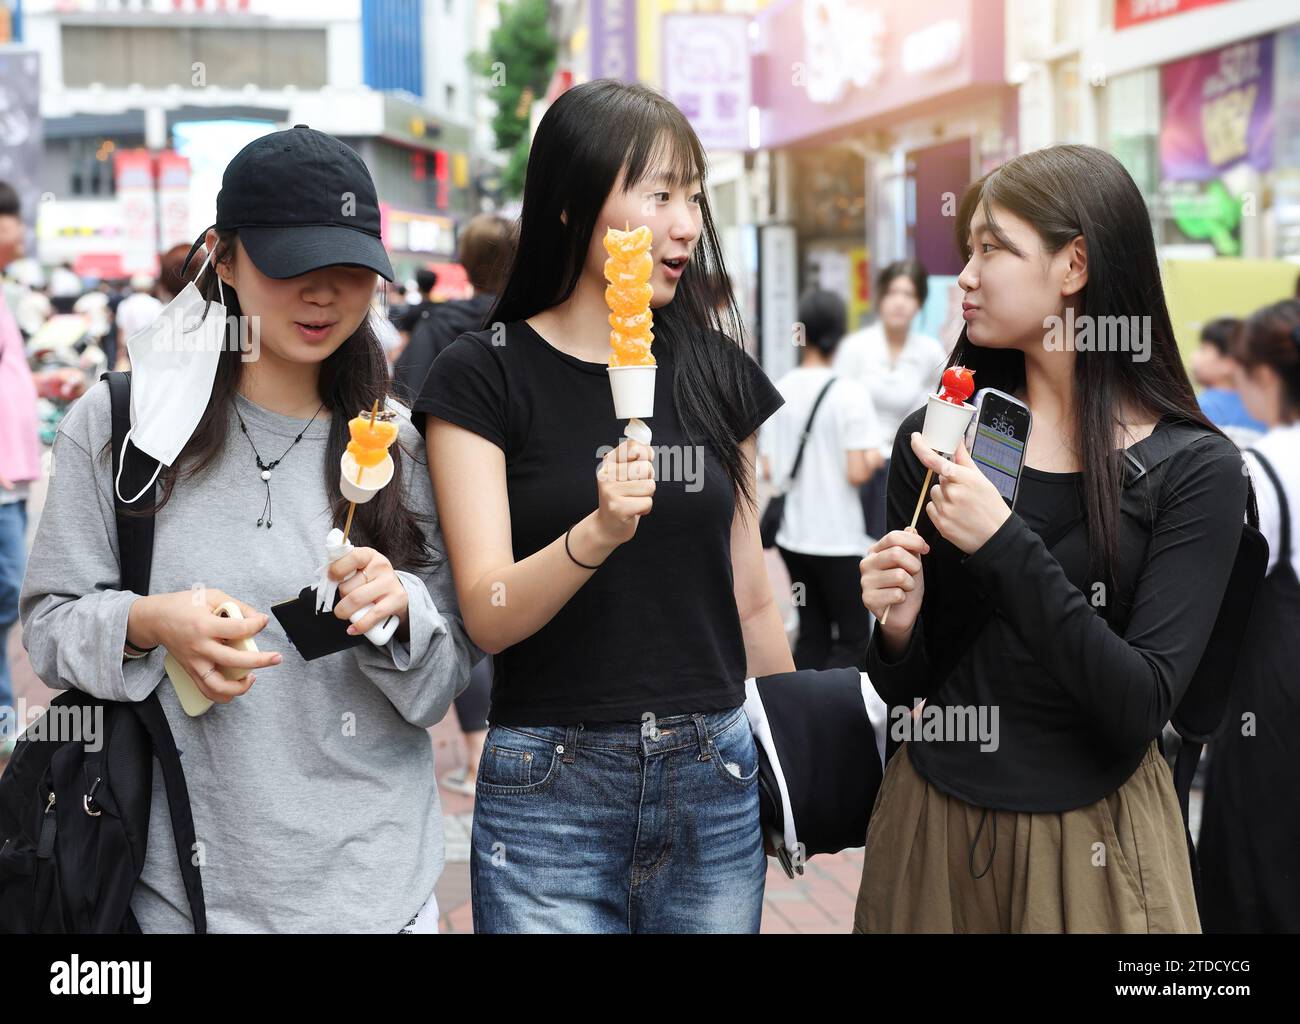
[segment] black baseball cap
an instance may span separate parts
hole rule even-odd
[[[300,123],[290,129],[263,136],[247,144],[226,166],[217,200],[217,230],[236,230],[251,260],[264,275],[277,279],[291,278],[325,266],[347,264],[370,268],[390,282],[396,277],[381,239],[379,206],[373,179],[359,155],[341,140]],[[191,249],[191,256],[206,234],[206,229]]]

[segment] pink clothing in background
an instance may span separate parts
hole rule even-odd
[[[14,319],[0,293],[0,476],[14,483],[34,481],[40,477],[40,447],[37,422],[37,392],[27,361],[23,340]]]

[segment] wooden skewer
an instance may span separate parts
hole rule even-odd
[[[356,506],[356,502],[350,502],[343,533],[343,542],[346,544]],[[378,406],[378,399],[376,399],[373,406],[369,425],[371,434],[373,434],[375,421],[377,416]],[[356,481],[359,487],[361,483],[365,467],[358,463],[358,471]]]
[[[914,531],[933,475],[933,470],[928,468],[926,477],[920,492],[911,522],[908,529]],[[879,620],[881,625],[886,624],[891,609],[893,605],[885,609]]]
[[[349,531],[356,505],[355,501],[350,503],[343,534],[343,543],[346,544]]]

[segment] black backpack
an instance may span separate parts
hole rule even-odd
[[[180,755],[156,692],[138,703],[101,700],[78,690],[66,690],[53,699],[49,711],[23,734],[0,781],[0,933],[138,933],[140,929],[128,904],[144,863],[150,816],[154,758],[161,764],[179,865],[197,934],[206,933],[206,914],[199,867],[194,862],[195,832]],[[152,515],[124,516],[125,508],[153,511],[153,488],[130,507],[115,497],[122,589],[142,595],[149,593],[154,523]],[[111,397],[113,473],[116,478],[129,421],[130,373],[106,372]],[[95,723],[97,743],[64,737],[56,723]]]

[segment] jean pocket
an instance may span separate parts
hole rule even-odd
[[[757,747],[752,735],[747,715],[741,710],[735,720],[709,739],[709,744],[715,769],[729,784],[746,791],[756,783],[759,765],[759,757]]]
[[[559,756],[555,745],[542,738],[500,727],[492,727],[488,732],[479,764],[476,791],[501,795],[508,794],[521,794],[539,791],[551,783],[558,772]]]

